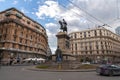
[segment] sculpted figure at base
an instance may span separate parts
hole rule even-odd
[[[61,62],[62,60],[62,52],[60,48],[59,50],[59,46],[58,46],[55,52],[56,58],[56,62]]]

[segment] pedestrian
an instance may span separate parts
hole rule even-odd
[[[17,63],[20,63],[20,58],[18,56],[17,61]]]
[[[35,64],[37,64],[37,57],[35,60]]]
[[[0,57],[0,69],[2,64],[1,57],[0,55]]]
[[[10,58],[9,66],[10,64],[11,66],[13,62],[13,58]]]

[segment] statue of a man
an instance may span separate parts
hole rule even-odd
[[[56,52],[55,50],[56,60],[57,62],[61,62],[62,60],[62,53],[61,48],[60,50],[58,45]]]
[[[67,23],[63,18],[63,27],[67,27]]]
[[[63,29],[63,25],[62,21],[59,21],[61,31]]]
[[[63,18],[63,21],[59,21],[61,31],[62,29],[64,33],[65,30],[67,33],[67,23]]]

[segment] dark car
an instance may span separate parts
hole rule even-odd
[[[120,75],[120,66],[114,65],[102,65],[96,68],[96,72],[100,74],[101,75],[107,75],[111,76],[116,75]]]

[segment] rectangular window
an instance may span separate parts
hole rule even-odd
[[[101,45],[101,49],[103,49],[103,45]]]
[[[87,54],[88,54],[87,50],[86,53]]]
[[[84,37],[86,37],[86,32],[84,32]]]
[[[97,35],[97,33],[95,29],[94,33],[96,37]]]
[[[6,46],[5,45],[5,43],[2,43],[2,47]]]
[[[27,24],[30,24],[30,21],[27,21]]]
[[[98,41],[96,41],[96,45],[98,45]]]
[[[32,46],[32,40],[30,43],[30,46]]]
[[[101,52],[104,54],[104,51]]]
[[[92,54],[92,51],[90,51],[90,54]]]
[[[96,45],[96,49],[99,49],[98,46],[99,45]]]
[[[20,35],[22,38],[23,34],[23,33],[22,30]]]
[[[76,33],[74,34],[75,38],[77,38]]]
[[[88,32],[88,36],[90,37],[90,32]]]
[[[27,46],[25,46],[24,50],[27,50]]]
[[[32,36],[31,34],[31,38],[32,40]]]
[[[0,47],[2,47],[2,44],[0,44]]]
[[[77,52],[77,43],[75,43],[75,49]]]
[[[69,48],[69,43],[70,42],[66,41],[66,48]]]
[[[17,30],[15,28],[14,34],[16,35],[17,34]]]
[[[72,52],[73,50],[73,43],[72,45]]]
[[[14,37],[14,41],[16,41],[16,37]]]
[[[89,45],[92,46],[92,44],[93,43],[89,42]]]
[[[97,51],[97,54],[99,54],[99,51]]]
[[[2,40],[2,36],[0,34],[0,42]]]
[[[101,46],[103,43],[104,42],[101,42]]]
[[[4,36],[4,40],[6,40],[6,33]]]
[[[25,40],[25,44],[27,44],[27,40]]]
[[[15,44],[12,44],[12,48],[15,48]]]
[[[22,38],[20,38],[20,43],[22,43]]]
[[[30,46],[30,51],[32,51],[33,50]]]
[[[0,27],[0,36],[2,33],[2,29]]]
[[[6,28],[6,32],[7,34],[7,30]]]
[[[92,46],[90,46],[90,50],[92,50]]]
[[[85,50],[87,50],[87,46],[85,46]]]

